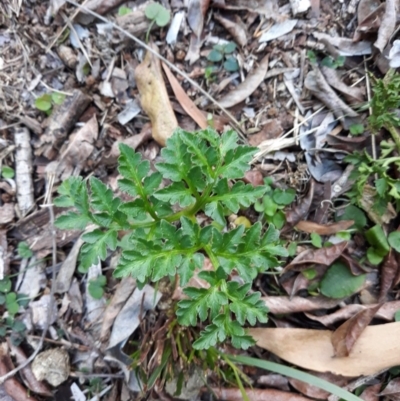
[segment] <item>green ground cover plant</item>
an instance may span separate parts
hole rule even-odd
[[[278,257],[288,256],[287,250],[279,243],[279,231],[271,224],[266,228],[259,222],[246,229],[242,224],[230,230],[226,222],[226,216],[250,207],[270,189],[266,186],[255,187],[240,180],[249,168],[249,163],[257,150],[253,147],[238,145],[238,136],[232,129],[221,135],[209,128],[193,133],[178,129],[168,141],[161,153],[163,161],[155,165],[157,171],[151,172],[149,162],[141,159],[141,155],[124,144],[120,144],[119,172],[123,178],[119,180],[119,189],[133,198],[125,203],[99,180],[93,177],[87,183],[79,177],[71,177],[59,187],[59,196],[54,203],[60,207],[74,208],[58,218],[56,225],[63,229],[83,229],[89,224],[95,224],[97,228],[83,235],[84,242],[80,256],[80,270],[85,271],[94,263],[107,258],[107,250],[114,251],[119,247],[122,252],[118,265],[114,273],[115,277],[134,276],[140,287],[168,276],[173,280],[178,277],[187,299],[180,301],[176,311],[178,322],[184,326],[195,326],[200,322],[209,322],[193,345],[194,349],[204,349],[229,339],[235,347],[245,349],[254,344],[253,339],[246,334],[245,326],[267,321],[267,309],[260,299],[260,293],[251,291],[253,281],[258,274],[279,265]],[[197,268],[198,276],[209,283],[209,289],[186,286]],[[213,266],[213,271],[202,271],[205,257],[209,258]],[[208,221],[200,225],[195,217],[200,214],[208,216]],[[237,275],[239,280],[231,279],[232,275]],[[128,232],[120,239],[120,232]]]

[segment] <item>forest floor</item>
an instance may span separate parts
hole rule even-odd
[[[400,77],[395,70],[400,67],[399,4],[397,0],[166,0],[154,1],[88,0],[80,5],[71,0],[0,0],[0,397],[1,401],[72,400],[260,400],[400,400],[400,132]],[[144,287],[135,280],[141,273],[120,279],[113,274],[121,254],[111,245],[95,248],[94,262],[85,267],[80,251],[90,230],[77,216],[76,224],[58,224],[68,202],[52,203],[75,176],[100,185],[99,203],[111,193],[101,183],[126,202],[133,198],[121,193],[119,161],[122,143],[132,147],[153,170],[162,157],[161,150],[178,127],[197,136],[208,127],[221,134],[231,129],[238,133],[239,144],[256,148],[243,180],[251,188],[265,185],[263,195],[248,207],[242,198],[235,213],[227,206],[220,212],[201,212],[196,216],[199,226],[210,224],[225,233],[242,226],[280,229],[279,246],[286,249],[276,266],[260,271],[249,291],[258,292],[268,311],[268,322],[244,325],[257,344],[240,351],[229,338],[201,352],[191,347],[208,321],[189,329],[176,323],[175,308],[186,295],[171,274],[156,282],[147,279]],[[205,290],[210,285],[195,273],[188,285]],[[236,265],[229,275],[240,282],[240,271]],[[203,254],[205,272],[214,266]],[[239,180],[228,176],[227,188]],[[121,232],[117,246],[124,247]]]

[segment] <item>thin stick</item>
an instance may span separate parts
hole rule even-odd
[[[366,83],[367,93],[367,97],[369,105],[369,109],[368,107],[370,117],[372,115],[371,98],[371,91],[370,82],[367,70],[366,61],[364,56],[364,67]],[[377,157],[376,148],[376,141],[375,134],[372,134],[371,136],[372,156],[375,161]]]
[[[50,225],[52,236],[52,272],[50,294],[50,298],[46,320],[44,328],[42,334],[40,338],[39,343],[34,352],[21,364],[6,374],[0,377],[0,385],[13,376],[32,362],[42,348],[44,343],[45,337],[50,325],[50,321],[54,303],[54,296],[56,284],[56,279],[55,268],[57,259],[56,252],[56,237],[54,223],[54,214],[53,205],[50,203],[48,207],[50,218]],[[50,201],[51,203],[51,189],[49,192]]]
[[[223,111],[233,124],[238,131],[242,138],[242,139],[247,140],[243,132],[240,124],[232,114],[226,109],[206,91],[202,88],[193,80],[185,73],[178,68],[164,57],[145,43],[119,26],[113,22],[93,11],[84,6],[79,4],[72,0],[67,0],[67,2],[92,15],[104,22],[110,24],[113,28],[118,30],[161,60],[166,64],[173,70],[183,77],[213,103]]]

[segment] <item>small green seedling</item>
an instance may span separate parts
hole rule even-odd
[[[400,232],[398,231],[391,232],[387,237],[381,226],[376,225],[365,232],[365,237],[368,242],[370,246],[367,250],[367,257],[370,263],[374,265],[379,265],[388,254],[391,248],[395,249],[398,253],[400,250]]]
[[[362,153],[356,152],[345,157],[345,161],[354,165],[355,167],[349,178],[354,181],[353,187],[346,194],[352,203],[362,208],[362,201],[364,194],[366,185],[373,185],[374,192],[373,199],[373,208],[376,213],[383,214],[386,210],[389,202],[392,204],[397,212],[400,212],[400,181],[390,175],[392,169],[400,169],[400,157],[396,156],[389,157],[388,152],[383,153],[380,158],[376,160],[365,151]],[[381,143],[381,147],[385,150],[385,143]],[[390,152],[394,149],[391,147],[389,151]]]
[[[273,179],[267,178],[264,180],[267,190],[262,200],[255,203],[254,207],[257,212],[262,213],[265,219],[268,223],[272,224],[279,229],[282,228],[286,221],[285,213],[284,213],[283,209],[294,201],[296,195],[296,191],[290,188],[285,190],[277,188],[272,188]]]
[[[363,134],[365,129],[364,128],[363,124],[352,124],[349,128],[351,135],[356,136]]]
[[[0,319],[0,337],[6,337],[8,331],[12,331],[11,340],[15,345],[19,345],[23,339],[26,328],[22,322],[15,319],[15,315],[19,312],[20,307],[26,306],[29,301],[25,296],[11,291],[12,284],[10,278],[7,276],[0,280],[0,309],[3,313],[3,315]],[[7,317],[3,316],[5,311],[7,311],[8,315]]]
[[[328,56],[321,60],[321,65],[332,69],[336,69],[340,67],[343,67],[346,59],[344,56],[339,56],[335,59],[329,56]]]
[[[151,22],[146,34],[146,41],[148,42],[150,32],[154,24],[160,27],[164,27],[169,23],[171,16],[170,11],[158,3],[149,3],[145,9],[145,15]]]
[[[94,279],[89,282],[88,290],[90,295],[95,299],[101,299],[103,296],[104,292],[104,288],[107,282],[106,277],[102,275]]]
[[[119,16],[123,16],[128,14],[132,12],[132,9],[128,7],[124,6],[121,6],[118,10],[118,14]]]
[[[1,174],[3,178],[10,179],[12,179],[13,178],[15,174],[14,169],[11,169],[13,168],[7,166],[3,166],[1,170]]]
[[[70,208],[68,212],[57,219],[56,224],[60,229],[83,229],[89,224],[94,224],[97,228],[83,235],[84,244],[80,254],[80,270],[87,270],[91,265],[107,258],[108,250],[114,251],[119,247],[122,253],[113,276],[120,277],[133,276],[141,289],[147,282],[157,282],[164,278],[178,278],[187,298],[178,303],[177,320],[182,326],[195,326],[200,322],[206,324],[203,332],[193,344],[194,349],[205,349],[229,339],[235,347],[245,349],[254,344],[254,340],[247,334],[244,325],[267,321],[267,309],[258,292],[251,291],[253,281],[258,274],[280,265],[277,257],[286,257],[289,253],[279,242],[279,232],[272,224],[267,227],[259,222],[247,229],[242,224],[234,228],[227,224],[226,217],[238,213],[240,209],[247,209],[272,189],[268,186],[252,186],[241,181],[258,149],[238,144],[238,135],[230,129],[220,136],[215,130],[208,128],[194,133],[178,129],[167,141],[166,147],[161,150],[162,161],[155,165],[156,172],[151,172],[150,163],[125,144],[120,144],[119,171],[122,177],[119,181],[119,189],[125,193],[124,198],[118,197],[97,178],[91,177],[87,183],[79,177],[71,177],[63,182],[59,189],[60,196],[54,201],[57,206]],[[295,199],[290,191],[274,190],[273,196],[278,205],[289,203],[288,198]],[[199,277],[209,284],[209,288],[195,288],[187,285],[197,269]],[[213,270],[203,270],[206,256],[211,262]],[[231,274],[234,270],[243,282],[233,280]],[[206,215],[209,219],[200,224],[197,218]],[[120,241],[119,236],[122,231],[126,234]],[[161,186],[168,179],[170,184]]]
[[[312,245],[317,248],[322,248],[322,239],[320,235],[316,233],[311,233],[311,235],[310,236]]]
[[[17,250],[18,255],[22,258],[25,259],[32,257],[33,253],[29,246],[25,241],[21,241],[18,245]]]
[[[228,42],[227,44],[221,45],[218,44],[213,47],[208,56],[208,60],[215,63],[220,62],[224,60],[223,65],[224,69],[230,72],[234,72],[239,70],[239,66],[236,58],[231,55],[236,49],[236,44],[233,42]]]
[[[44,94],[39,97],[35,99],[35,107],[39,110],[44,112],[49,115],[51,114],[52,109],[54,105],[60,105],[64,102],[65,98],[65,95],[61,93],[57,92],[53,92],[50,94]]]
[[[344,65],[346,58],[343,56],[339,56],[335,59],[330,56],[327,56],[322,59],[321,64],[323,66],[325,66],[334,69],[344,66]],[[311,64],[316,65],[318,64],[318,59],[316,53],[312,50],[308,50],[307,53],[307,57],[309,60]]]

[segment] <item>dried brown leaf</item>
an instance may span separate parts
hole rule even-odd
[[[342,242],[331,246],[326,248],[315,249],[311,248],[307,249],[296,256],[294,260],[287,265],[284,270],[286,272],[290,270],[304,270],[303,266],[307,264],[322,264],[328,266],[332,264],[335,260],[339,258],[348,245],[348,242],[344,241]]]
[[[379,391],[382,385],[380,384],[382,383],[378,383],[371,386],[366,387],[360,396],[361,399],[365,401],[379,401]]]
[[[284,131],[282,127],[281,123],[279,119],[271,119],[266,121],[264,125],[262,126],[261,131],[253,135],[249,136],[248,140],[250,145],[256,147],[261,143],[265,141],[270,139],[274,139],[280,136]]]
[[[354,224],[354,221],[350,220],[343,220],[336,223],[327,224],[325,225],[303,220],[301,221],[295,226],[298,230],[309,233],[316,233],[320,235],[331,235],[335,234],[340,231],[346,230]]]
[[[207,119],[203,112],[199,110],[195,103],[191,100],[182,87],[179,82],[165,63],[162,63],[162,66],[167,77],[169,81],[177,99],[182,107],[191,118],[199,125],[201,129],[205,129],[208,125]]]
[[[330,314],[323,315],[319,316],[313,315],[309,313],[305,313],[308,318],[317,321],[326,326],[330,326],[340,321],[344,320],[349,319],[355,315],[359,312],[369,308],[373,308],[377,306],[377,304],[366,305],[358,304],[350,304]],[[400,309],[400,301],[393,301],[384,303],[381,307],[375,314],[375,318],[384,320],[389,321],[393,321],[395,313]]]
[[[385,10],[385,3],[381,3],[380,0],[361,0],[358,6],[357,13],[358,26],[354,34],[354,41],[358,41],[362,36],[364,34],[378,31],[379,27],[380,27]]]
[[[342,254],[340,258],[349,268],[353,275],[357,276],[358,275],[363,274],[370,271],[371,270],[366,267],[365,267],[358,262],[349,255],[350,252],[347,248]]]
[[[395,256],[395,252],[392,248],[381,265],[380,286],[380,291],[379,298],[380,302],[384,301],[388,293],[393,287],[395,279],[399,271],[399,264]]]
[[[44,383],[37,380],[32,371],[30,365],[28,365],[21,369],[20,373],[23,379],[25,384],[32,392],[49,397],[53,395],[48,386]],[[12,354],[15,358],[18,365],[20,365],[25,362],[27,358],[25,354],[21,348],[13,345],[11,341],[7,341],[9,346]]]
[[[136,281],[131,277],[126,277],[121,280],[117,287],[115,292],[107,306],[104,312],[100,334],[100,340],[104,342],[107,338],[109,334],[112,325],[116,317],[124,305],[127,299],[129,298],[136,286]]]
[[[358,114],[339,98],[339,97],[330,86],[321,72],[316,66],[313,71],[309,72],[306,77],[304,84],[306,88],[326,106],[330,110],[334,113],[337,118],[343,120],[347,117],[357,118]]]
[[[359,312],[340,326],[332,335],[332,342],[336,358],[337,357],[342,357],[349,356],[355,344],[365,329],[370,323],[378,310],[381,306],[381,303],[371,308],[368,308]]]
[[[263,375],[259,377],[258,376],[257,383],[264,386],[276,388],[280,390],[286,391],[290,391],[290,388],[288,384],[288,380],[285,376],[278,374],[270,374],[266,375]]]
[[[266,297],[261,298],[272,314],[283,314],[303,312],[312,311],[323,309],[329,309],[333,308],[338,305],[342,301],[339,299],[332,299],[321,296],[306,298],[297,296],[293,297],[281,296],[270,296]]]
[[[0,225],[4,225],[12,222],[15,216],[15,205],[12,203],[5,203],[4,205],[0,206]]]
[[[383,391],[380,392],[379,395],[384,396],[392,400],[400,400],[400,377],[397,377],[389,382]]]
[[[398,2],[397,0],[386,0],[385,12],[382,18],[382,21],[378,31],[378,36],[376,41],[373,46],[378,49],[382,53],[388,42],[395,29],[396,25],[397,12]]]
[[[258,170],[250,170],[245,173],[244,181],[253,185],[253,186],[257,186],[264,185],[264,177],[262,173]]]
[[[279,11],[279,5],[277,0],[267,0],[269,1],[261,0],[213,0],[211,6],[225,9],[236,10],[246,10],[264,15],[275,20],[281,20],[288,16],[282,15]]]
[[[160,145],[165,146],[166,140],[171,136],[178,125],[174,112],[171,105],[162,75],[160,60],[156,56],[149,52],[147,52],[143,62],[136,67],[135,72],[135,78],[140,95],[140,99],[143,110],[148,114],[152,124],[152,133],[153,137]],[[152,45],[155,50],[156,45]]]
[[[328,372],[349,377],[357,377],[363,375],[370,375],[385,369],[400,365],[400,344],[398,340],[400,336],[400,322],[381,325],[368,326],[355,344],[349,357],[333,358],[334,352],[331,340],[332,332],[327,330],[294,329],[276,328],[251,328],[248,332],[257,341],[257,345],[275,354],[286,361],[303,368],[319,372]]]
[[[19,382],[15,377],[11,377],[11,378],[5,381],[3,385],[5,389],[7,394],[15,401],[36,401],[36,398],[31,395]],[[15,368],[14,367],[8,351],[7,343],[2,343],[0,346],[0,378]]]
[[[357,104],[364,101],[365,93],[365,89],[358,87],[353,87],[349,86],[344,83],[342,78],[337,70],[328,67],[322,66],[321,69],[322,72],[329,85],[335,89],[340,92],[346,97],[347,101],[353,104]]]
[[[282,401],[310,401],[310,399],[294,393],[288,392],[272,389],[254,389],[246,388],[245,391],[250,401],[263,401],[267,400]],[[242,401],[243,397],[239,388],[230,388],[212,387],[212,391],[218,399],[233,401]]]
[[[196,36],[199,37],[201,36],[203,30],[204,20],[206,14],[209,6],[210,0],[189,0],[187,15],[188,24]]]
[[[305,382],[291,378],[289,381],[292,386],[298,391],[307,396],[313,398],[325,400],[332,394],[318,387],[313,386]],[[320,373],[312,372],[312,375],[327,381],[340,387],[344,387],[348,383],[349,379],[341,376],[330,374],[332,373]]]
[[[233,15],[234,22],[230,19],[226,18],[219,14],[215,14],[214,17],[229,33],[233,38],[238,45],[242,47],[246,45],[248,40],[247,29],[240,17],[237,15]]]
[[[261,61],[258,67],[253,70],[239,86],[219,100],[219,104],[223,107],[228,108],[233,106],[243,101],[254,92],[264,79],[268,68],[269,60],[269,55],[266,55]]]

